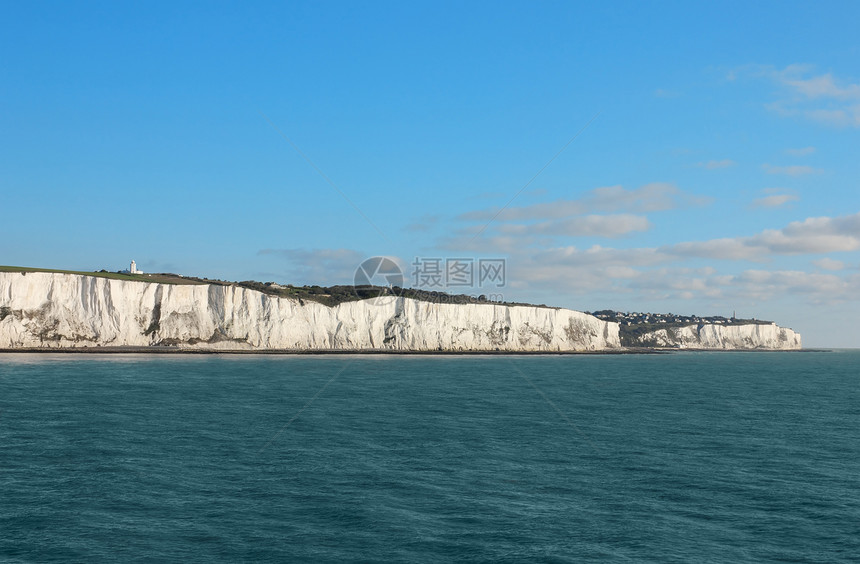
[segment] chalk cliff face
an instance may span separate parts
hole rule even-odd
[[[402,298],[388,298],[344,303],[334,307],[271,296],[236,286],[206,285],[174,285],[118,280],[70,274],[32,272],[28,273],[0,273],[0,348],[48,347],[53,348],[115,346],[170,346],[192,349],[234,350],[275,349],[310,350],[512,351],[584,351],[620,348],[619,326],[573,310],[484,304],[437,304]]]
[[[772,324],[726,325],[706,324],[701,326],[693,325],[675,328],[661,329],[641,335],[635,342],[640,346],[675,348],[714,349],[724,349],[728,350],[739,349],[792,350],[801,349],[801,336],[792,330]]]

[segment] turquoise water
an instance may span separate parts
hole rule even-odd
[[[647,356],[565,356],[537,357],[0,355],[0,560],[15,562],[193,561],[372,562],[408,561],[541,562],[856,562],[860,549],[860,353],[840,351],[816,353],[699,353]]]

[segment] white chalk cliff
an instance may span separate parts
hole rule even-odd
[[[801,348],[801,336],[793,330],[772,324],[725,325],[714,324],[703,324],[657,330],[643,334],[636,339],[635,344],[639,346],[666,348],[744,350],[754,349],[775,350],[795,350]]]
[[[334,307],[272,296],[237,286],[211,285],[176,285],[119,280],[72,274],[31,272],[23,273],[0,273],[0,348],[62,348],[135,346],[168,346],[189,349],[220,350],[370,350],[431,351],[595,351],[620,348],[619,324],[603,321],[584,313],[563,309],[485,304],[440,304],[401,298],[347,302]]]

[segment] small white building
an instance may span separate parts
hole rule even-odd
[[[132,260],[128,269],[121,271],[122,273],[131,274],[144,274],[143,271],[138,270],[136,266],[136,261]]]

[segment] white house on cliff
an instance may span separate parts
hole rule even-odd
[[[135,260],[132,260],[128,269],[121,271],[122,273],[131,274],[144,274],[144,272],[137,269]]]

